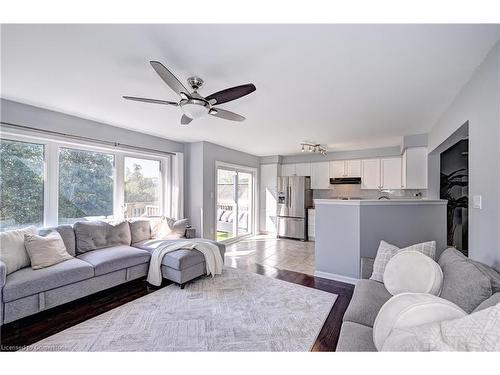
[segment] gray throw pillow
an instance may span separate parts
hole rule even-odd
[[[119,245],[131,245],[131,236],[129,224],[126,220],[114,225],[100,221],[94,221],[92,222],[75,222],[74,227],[76,238],[77,254],[81,254],[93,250]]]
[[[149,220],[135,220],[129,222],[131,235],[131,243],[135,243],[151,239],[151,225]]]
[[[30,258],[32,269],[39,269],[51,266],[73,258],[66,250],[66,248],[60,234],[56,231],[52,231],[45,237],[34,234],[25,234],[25,246]]]
[[[491,280],[481,269],[457,250],[453,248],[448,248],[442,254],[439,260],[439,264],[443,272],[443,284],[440,297],[448,300],[456,304],[469,314],[484,301],[490,297],[493,293]]]

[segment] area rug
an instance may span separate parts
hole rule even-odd
[[[173,284],[42,340],[25,349],[29,351],[307,351],[311,349],[337,297],[333,294],[240,270],[226,267],[222,275],[214,278],[203,277],[187,284],[184,290]]]

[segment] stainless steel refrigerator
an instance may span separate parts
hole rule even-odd
[[[312,206],[312,192],[310,182],[310,177],[294,176],[289,177],[278,177],[277,187],[278,191],[277,196],[278,200],[277,205],[277,233],[278,237],[284,237],[298,239],[308,241],[307,220],[307,209]]]

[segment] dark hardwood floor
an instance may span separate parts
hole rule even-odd
[[[0,332],[0,351],[14,351],[43,339],[61,331],[154,291],[158,289],[148,285],[145,280],[141,279],[124,284],[37,314],[2,326]],[[337,294],[337,299],[313,347],[312,351],[335,351],[338,339],[343,315],[351,299],[354,287],[352,285],[315,277],[300,273],[257,264],[245,261],[237,263],[238,268],[270,277]],[[169,282],[164,282],[160,288],[170,284]]]

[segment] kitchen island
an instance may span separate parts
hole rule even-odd
[[[360,269],[361,257],[375,257],[380,241],[383,240],[402,248],[416,243],[435,240],[437,257],[446,247],[446,200],[408,199],[376,200],[369,199],[357,200],[315,199],[315,276],[351,283],[355,283],[360,277]]]

